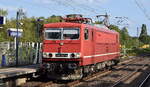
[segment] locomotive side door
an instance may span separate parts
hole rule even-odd
[[[94,55],[95,55],[95,40],[94,29],[92,27],[91,32],[91,41],[92,51],[92,55]],[[95,64],[96,60],[95,62],[95,57],[93,56],[92,59],[93,64]]]

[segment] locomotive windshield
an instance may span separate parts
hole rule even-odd
[[[45,39],[54,40],[66,40],[73,39],[74,40],[79,38],[79,29],[77,28],[49,28],[45,30]]]
[[[59,29],[49,29],[45,31],[45,38],[48,39],[61,39],[61,30]]]

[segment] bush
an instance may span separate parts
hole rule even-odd
[[[135,52],[137,56],[150,56],[150,48],[135,48],[134,51]]]

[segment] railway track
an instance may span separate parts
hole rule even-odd
[[[116,80],[115,84],[114,84],[110,87],[121,87],[119,86],[123,83],[122,82],[126,81],[133,76],[138,72],[144,68],[146,65],[147,67],[147,64],[143,64],[142,66],[136,69],[132,72],[122,77],[117,81]]]
[[[96,78],[101,77],[105,75],[109,74],[113,72],[113,70],[103,70],[105,71],[101,71],[86,77],[81,80],[74,81],[67,84],[64,86],[70,87],[79,86],[79,85],[84,83],[84,81],[88,81]],[[131,58],[133,59],[130,59],[120,62],[118,66],[114,66],[115,69],[120,69],[127,66],[132,63],[137,61],[137,59],[136,58]],[[138,59],[140,62],[141,60],[142,59]]]
[[[84,81],[96,78],[99,76],[99,77],[107,74],[111,72],[110,70],[104,70],[106,71],[99,72],[92,75],[86,77],[81,80],[77,80],[69,83],[64,86],[67,87],[71,87],[76,86],[82,84],[82,81]]]
[[[112,86],[117,87],[121,87],[119,86],[123,79],[125,80],[125,78],[127,79],[134,75],[134,74],[142,69],[142,68],[147,66],[147,62],[146,64],[141,64],[144,63],[148,60],[144,61],[142,60],[144,59],[137,59],[135,60],[126,60],[129,62],[124,62],[127,64],[122,63],[118,66],[113,67],[116,69],[114,70],[104,71],[101,73],[93,74],[93,76],[91,78],[87,79],[83,79],[83,81],[81,80],[82,81],[73,82],[66,85],[69,87],[88,87],[86,86],[93,87],[114,87]],[[127,69],[125,68],[130,68],[129,71],[131,72],[124,72],[123,74],[123,71],[124,71],[126,71],[121,69],[123,69]],[[115,77],[115,75],[117,76],[116,77],[117,78],[114,78],[113,79],[113,75],[112,73],[116,72],[116,74],[115,73],[114,77]],[[120,72],[118,71],[120,68],[122,71],[122,72]],[[111,78],[107,78],[109,75]],[[99,81],[97,80],[99,77]],[[104,77],[105,79],[105,80],[103,79]],[[133,69],[136,68],[135,70]],[[93,85],[90,84],[92,83]],[[148,62],[150,62],[149,60]],[[125,87],[124,85],[123,87]],[[110,81],[107,81],[108,80]],[[95,82],[97,83],[94,83]]]
[[[67,85],[65,84],[59,84],[55,83],[52,81],[40,81],[40,78],[38,78],[36,79],[32,81],[33,80],[26,82],[28,83],[23,84],[20,86],[18,87],[42,87],[53,86],[54,84],[58,85],[55,87],[60,86],[64,87],[62,86],[69,86],[69,87],[74,85],[75,84],[81,83],[81,80],[78,80],[72,82],[68,82]],[[82,80],[87,80],[91,78],[95,78],[93,77],[99,75],[104,75],[111,72],[110,70],[104,70],[106,71],[99,72],[84,78]],[[120,62],[120,66],[121,64],[125,64],[125,63],[133,61],[133,58],[126,60],[122,60],[124,61]]]
[[[46,82],[38,82],[34,81],[32,82],[27,82],[27,83],[20,86],[18,87],[48,87],[53,85],[54,83],[52,81]]]
[[[150,87],[150,72],[146,77],[138,87]]]
[[[119,65],[114,67],[115,68],[111,70],[107,70],[109,69],[103,71],[97,72],[93,74],[83,78],[82,80],[78,80],[70,82],[64,83],[59,83],[51,81],[43,82],[33,82],[35,83],[28,82],[27,81],[26,86],[25,85],[23,86],[19,86],[22,87],[76,87],[76,86],[79,87],[83,87],[92,86],[90,85],[85,85],[85,82],[90,82],[94,80],[95,79],[100,78],[104,78],[104,77],[109,75],[115,71],[118,72],[116,71],[123,69],[124,67],[124,69],[128,67],[133,64],[134,65],[135,63],[135,66],[137,62],[142,63],[143,59],[139,58],[132,58],[121,62]],[[136,72],[140,70],[140,68],[137,69],[136,67],[136,71],[135,69],[133,74],[133,70],[131,74],[131,71],[129,76],[129,73],[125,75],[123,75],[122,79],[120,78],[119,80],[115,80],[115,81],[110,83],[109,86],[108,85],[104,86],[102,86],[104,85],[100,86],[102,83],[103,85],[102,80],[99,85],[99,86],[96,87],[107,87],[111,86],[112,84],[112,87],[119,87],[117,85],[117,84],[121,85],[119,84],[123,81],[123,77],[125,79],[126,76],[126,79],[130,77],[136,73]],[[139,67],[141,67],[141,68],[145,66],[146,66],[146,64]],[[28,84],[30,83],[31,85]],[[141,87],[143,87],[142,85]],[[35,85],[36,84],[38,85]],[[116,83],[116,86],[115,85]]]

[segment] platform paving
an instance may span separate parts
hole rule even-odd
[[[17,76],[29,74],[34,73],[36,72],[39,66],[38,63],[37,65],[33,65],[23,66],[18,67],[4,68],[0,69],[0,79],[3,79]]]

